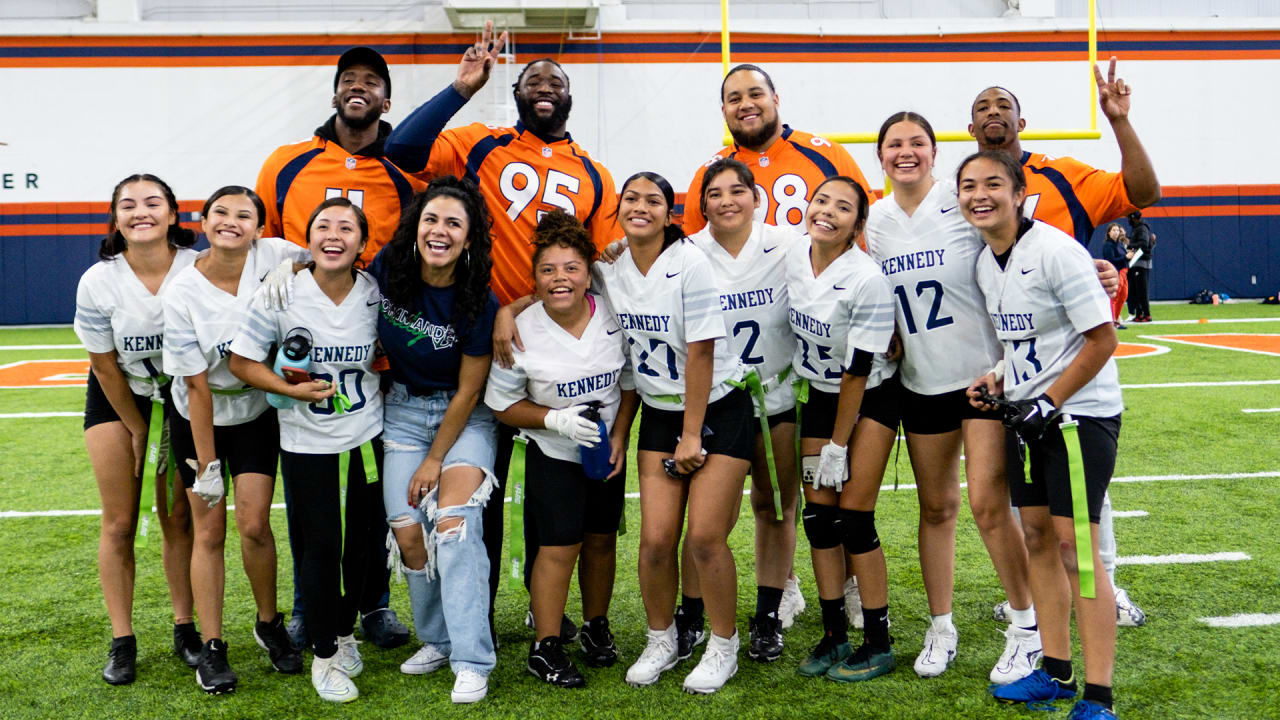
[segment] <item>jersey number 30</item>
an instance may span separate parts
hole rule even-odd
[[[344,412],[355,412],[364,407],[367,401],[362,387],[365,370],[355,368],[342,370],[338,377],[338,392],[345,396],[351,403],[349,407],[345,408]],[[322,404],[312,403],[308,406],[312,413],[319,415],[330,415],[335,412],[334,403],[334,397],[329,397]],[[333,376],[328,373],[312,373],[312,379],[333,383]]]

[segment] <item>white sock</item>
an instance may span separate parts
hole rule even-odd
[[[1030,628],[1036,625],[1036,616],[1033,604],[1024,610],[1019,610],[1015,609],[1010,605],[1008,613],[1012,624],[1016,627],[1023,628]]]
[[[954,631],[952,619],[954,613],[948,613],[932,616],[932,628],[937,631]]]

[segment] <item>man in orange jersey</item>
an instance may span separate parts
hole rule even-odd
[[[258,176],[256,188],[267,209],[264,235],[282,237],[305,247],[306,224],[315,207],[329,197],[343,195],[363,210],[369,222],[369,237],[359,262],[366,266],[392,236],[398,224],[401,210],[425,184],[401,171],[384,156],[383,144],[392,127],[380,117],[390,109],[391,82],[386,62],[378,52],[368,47],[356,47],[345,52],[338,61],[332,101],[336,113],[324,124],[316,129],[313,139],[280,147],[267,158]]]
[[[338,61],[331,104],[337,112],[308,141],[279,147],[267,158],[259,174],[256,189],[266,208],[264,235],[281,237],[306,247],[306,225],[315,207],[329,197],[343,195],[362,208],[368,220],[369,234],[360,262],[366,265],[391,238],[399,222],[401,210],[425,184],[401,172],[384,157],[383,144],[392,127],[379,119],[390,109],[391,80],[386,62],[378,52],[368,47],[355,47],[344,52]],[[361,627],[365,637],[379,647],[395,648],[408,642],[408,630],[389,607],[389,571],[370,575],[370,581],[382,584],[381,600],[375,607],[359,607],[362,616]],[[288,511],[290,548],[294,559],[294,604],[288,629],[296,646],[306,647],[305,611],[298,589],[297,561],[301,540],[296,534]],[[388,532],[385,523],[369,530],[381,538]],[[371,560],[379,567],[385,566],[385,556]],[[293,507],[286,487],[286,507]]]
[[[541,215],[558,208],[578,218],[589,231],[598,250],[622,235],[615,224],[618,199],[611,174],[576,144],[565,128],[572,105],[569,79],[561,66],[549,57],[528,63],[521,71],[512,90],[520,119],[514,127],[490,127],[478,122],[444,131],[445,124],[483,87],[506,42],[506,32],[495,38],[488,22],[478,42],[464,52],[455,81],[417,109],[391,133],[386,145],[388,156],[397,165],[424,178],[449,173],[475,181],[484,196],[492,218],[492,288],[503,306],[533,293],[531,238]],[[487,504],[483,518],[484,536],[490,559],[490,626],[494,599],[500,577],[504,503],[496,500]],[[494,475],[505,485],[515,429],[500,424]],[[606,619],[585,618],[583,643],[597,649],[614,647]],[[525,521],[525,582],[528,587],[537,547],[537,532],[528,516]],[[510,356],[502,357],[515,328],[510,322],[504,331],[501,321],[495,325],[495,348],[499,362],[509,367]],[[560,636],[567,644],[577,633],[577,627],[565,616]],[[600,572],[611,579],[612,568]]]
[[[1017,133],[1025,128],[1018,98],[1002,87],[990,87],[980,93],[971,107],[972,119],[968,132],[976,138],[980,150],[1000,150],[1019,160],[1023,167],[1027,185],[1024,214],[1047,223],[1072,236],[1087,248],[1095,227],[1156,203],[1161,199],[1161,188],[1150,159],[1128,119],[1132,87],[1116,76],[1116,59],[1113,55],[1105,80],[1099,67],[1094,68],[1101,109],[1111,125],[1121,153],[1121,172],[1115,173],[1098,170],[1070,157],[1056,157],[1024,151]],[[1109,494],[1104,496],[1099,527],[1099,551],[1116,592],[1117,625],[1133,627],[1144,625],[1145,614],[1114,581],[1116,548]],[[1007,620],[1004,602],[996,607],[996,619]],[[1114,276],[1115,270],[1103,259],[1099,263]]]
[[[843,174],[858,182],[873,202],[875,197],[857,164],[843,147],[818,136],[795,130],[781,123],[778,110],[779,100],[770,77],[761,67],[741,63],[729,71],[721,86],[721,110],[735,145],[719,150],[696,172],[686,197],[682,226],[689,235],[701,229],[707,224],[697,201],[706,167],[719,158],[732,157],[746,164],[751,170],[759,187],[763,222],[777,226],[799,228],[804,225],[804,212],[814,190],[826,177]]]

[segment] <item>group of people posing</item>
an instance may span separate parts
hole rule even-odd
[[[393,130],[379,118],[390,108],[390,71],[376,51],[355,47],[338,61],[332,117],[310,142],[281,148],[265,164],[256,189],[228,185],[210,196],[200,215],[207,251],[180,225],[174,192],[155,175],[131,175],[116,186],[100,261],[82,277],[74,326],[91,357],[84,435],[104,506],[98,565],[114,636],[103,678],[114,685],[135,680],[137,645],[131,625],[135,545],[144,541],[152,503],[159,513],[177,651],[209,694],[236,688],[222,631],[226,502],[233,497],[244,562],[258,612],[253,635],[280,673],[299,673],[310,649],[312,685],[325,701],[354,701],[363,665],[354,632],[396,624],[385,603],[387,568],[405,576],[419,649],[400,666],[409,675],[452,667],[454,703],[482,700],[496,661],[492,603],[502,574],[503,488],[519,482],[508,511],[530,596],[528,671],[556,687],[583,687],[587,678],[570,656],[575,639],[586,666],[610,666],[621,657],[609,625],[628,456],[639,466],[639,585],[648,632],[625,681],[646,687],[706,644],[682,685],[689,693],[715,693],[738,670],[738,572],[728,543],[748,480],[755,531],[756,607],[748,622],[747,657],[767,663],[783,656],[783,632],[806,605],[792,567],[799,524],[808,538],[823,628],[797,672],[842,683],[869,680],[894,670],[885,558],[875,524],[875,503],[899,426],[903,429],[920,497],[919,555],[931,620],[913,670],[924,678],[943,674],[958,651],[951,611],[961,451],[974,519],[1008,598],[995,612],[1011,624],[989,677],[996,700],[1028,703],[1080,696],[1071,718],[1114,718],[1111,684],[1117,616],[1141,625],[1142,613],[1111,586],[1114,552],[1106,490],[1114,465],[1122,409],[1108,291],[1117,273],[1094,263],[1080,242],[1093,228],[1058,229],[1032,212],[1080,217],[1055,180],[1074,182],[1096,223],[1159,200],[1159,184],[1128,122],[1129,88],[1098,72],[1101,105],[1122,145],[1122,174],[1020,152],[1018,99],[999,86],[981,92],[971,110],[979,149],[950,176],[935,178],[936,139],[927,118],[904,110],[881,124],[876,151],[894,192],[877,203],[853,160],[838,146],[780,124],[773,80],[756,65],[735,66],[721,85],[722,111],[736,142],[697,170],[679,225],[676,192],[659,173],[637,172],[620,186],[568,136],[569,78],[552,59],[528,63],[513,89],[521,121],[513,128],[444,125],[487,80],[506,39],[487,30],[461,59],[457,79]],[[297,598],[290,626],[276,605],[276,555],[269,514],[277,463],[284,483]],[[1085,656],[1083,690],[1071,669],[1070,621],[1073,606]],[[580,628],[564,612],[576,565],[584,620]],[[1046,175],[1056,198],[1028,181]]]

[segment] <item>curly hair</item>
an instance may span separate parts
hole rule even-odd
[[[468,219],[467,240],[469,247],[457,260],[453,273],[456,291],[451,321],[458,332],[470,327],[483,312],[488,300],[492,264],[490,231],[492,223],[482,195],[471,181],[449,175],[435,178],[401,213],[400,222],[390,242],[385,249],[387,272],[384,294],[394,303],[410,310],[422,311],[420,298],[424,284],[421,278],[421,262],[417,248],[419,223],[426,204],[438,197],[453,198],[462,204]]]
[[[168,184],[156,176],[148,173],[141,173],[128,176],[117,184],[112,192],[106,237],[102,241],[97,255],[103,260],[110,260],[116,255],[127,249],[127,241],[119,230],[117,216],[117,204],[125,187],[136,182],[152,182],[160,188],[170,211],[174,214],[174,221],[168,228],[167,239],[170,246],[176,248],[190,247],[196,243],[196,234],[191,230],[181,227],[179,209],[175,194]]]
[[[562,210],[558,209],[544,215],[537,225],[532,243],[534,247],[531,267],[536,268],[541,256],[551,247],[561,247],[573,250],[589,265],[596,257],[596,249],[588,232],[577,218]]]

